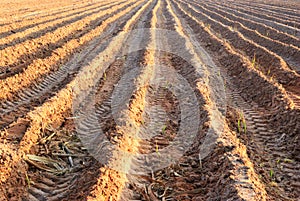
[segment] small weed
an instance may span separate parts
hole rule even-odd
[[[247,127],[246,124],[245,119],[243,119],[243,123],[244,133],[248,132],[247,131]]]
[[[155,144],[156,147],[155,148],[157,154],[160,155],[159,150],[158,144],[157,143],[157,139],[155,142],[156,146]]]
[[[105,82],[106,78],[106,72],[104,72],[103,75],[103,79]]]
[[[242,120],[238,119],[238,132],[241,133],[241,121]]]
[[[269,77],[270,73],[270,69],[269,67],[267,74]]]
[[[168,89],[172,87],[172,84],[168,81],[166,81],[164,87],[166,89]]]
[[[243,131],[245,134],[247,131],[246,121],[242,112],[239,112],[238,127],[238,132],[241,133],[243,129]]]
[[[271,169],[269,172],[270,178],[273,179],[274,177],[274,171]]]
[[[211,26],[210,24],[206,23],[203,25],[208,29],[210,30]]]
[[[27,174],[28,173],[25,173],[25,178],[29,189],[31,184],[32,183],[30,179]]]
[[[254,54],[251,64],[253,65],[251,66],[255,68],[256,64],[256,55]]]
[[[166,134],[165,133],[167,126],[165,124],[162,128],[162,134]]]
[[[274,73],[270,78],[270,81],[274,81],[275,77]]]

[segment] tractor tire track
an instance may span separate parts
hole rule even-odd
[[[62,121],[64,120],[63,116],[68,114],[71,107],[71,103],[70,101],[72,93],[70,93],[75,83],[80,83],[80,79],[84,78],[82,75],[89,71],[89,67],[85,67],[85,70],[78,75],[75,80],[70,83],[55,96],[41,106],[37,108],[33,111],[28,114],[29,118],[35,119],[35,121],[31,122],[29,127],[22,139],[20,143],[19,149],[17,151],[17,155],[20,155],[11,161],[6,162],[9,164],[16,167],[20,167],[19,170],[24,170],[24,165],[23,160],[19,157],[22,157],[22,153],[27,152],[31,149],[34,144],[38,142],[41,138],[41,132],[45,131],[45,126],[49,125],[61,125]],[[17,172],[4,172],[2,178],[1,183],[6,182],[5,186],[10,186],[10,183],[5,179],[4,175],[17,176]],[[108,46],[104,52],[99,55],[107,54],[107,51],[113,51],[114,48],[120,47],[121,43],[116,42],[112,47]],[[136,20],[136,16],[140,16],[140,11],[135,17],[134,21],[132,17],[124,27],[130,30],[132,22],[133,24]],[[94,60],[94,64],[90,62],[91,68],[95,68],[95,62],[98,63],[100,58]],[[8,153],[13,153],[15,148],[11,148]],[[48,115],[52,115],[51,119],[46,118]],[[128,12],[130,8],[123,11]],[[25,183],[19,185],[23,186]],[[41,124],[38,122],[44,122]],[[1,135],[3,137],[3,131]],[[38,111],[42,111],[41,113]]]
[[[248,146],[253,150],[257,150],[256,154],[262,156],[262,151],[256,147],[257,142],[263,141],[267,141],[267,140],[271,141],[271,143],[267,146],[272,147],[276,147],[273,142],[273,145],[272,143],[272,139],[274,143],[274,140],[279,138],[280,139],[278,135],[274,134],[278,132],[274,131],[269,133],[267,129],[273,125],[277,120],[278,122],[278,117],[282,112],[280,107],[276,106],[272,112],[275,116],[273,120],[274,122],[270,122],[269,124],[263,123],[265,118],[261,117],[260,113],[256,112],[255,113],[256,109],[250,109],[249,107],[249,103],[243,104],[243,99],[253,100],[254,99],[249,97],[251,96],[245,96],[247,92],[239,90],[238,93],[232,92],[228,92],[229,97],[230,97],[240,104],[239,106],[241,110],[245,112],[245,115],[247,119],[247,127],[250,127],[251,132],[255,133],[255,137],[252,137],[250,140],[251,134],[249,138],[240,137],[243,139],[248,139],[243,142],[247,144],[244,144]],[[293,176],[293,172],[296,175],[295,168],[291,165],[289,169],[287,167],[283,174],[281,175],[285,175],[286,180],[281,183],[278,184],[270,183],[269,184],[270,180],[266,179],[268,175],[267,174],[265,170],[264,180],[265,179],[269,181],[265,181],[268,185],[266,189],[267,189],[267,191],[271,193],[270,196],[273,196],[278,197],[280,194],[280,190],[278,193],[278,190],[274,189],[274,184],[275,185],[278,185],[283,188],[284,187],[288,184],[290,186],[293,182],[294,189],[298,184],[297,180],[297,176]],[[291,200],[296,198],[298,194],[297,190],[294,190],[294,194],[290,192],[289,187],[285,187],[285,192],[286,194],[281,197],[281,199],[285,199],[283,200],[290,198],[286,195],[289,195]],[[241,86],[241,84],[237,85],[235,80],[237,79],[236,76],[232,76],[231,72],[230,77],[235,79],[225,81],[226,83],[226,89],[230,88],[232,86],[230,82],[234,82],[235,84],[233,86]],[[274,148],[273,150],[269,152],[272,157],[268,160],[275,161],[277,160],[276,155],[284,148],[280,149],[280,148],[275,152]],[[299,131],[295,130],[291,133],[290,131],[290,136],[287,136],[286,140],[287,139],[291,140],[292,136]],[[258,108],[258,106],[261,107],[259,102],[252,102],[254,103],[250,104],[254,108]],[[281,153],[283,154],[279,157],[291,157],[290,153],[288,152],[286,153]],[[297,125],[297,120],[292,120],[294,123],[294,125]],[[255,164],[256,168],[260,165],[255,162],[252,162]],[[266,113],[266,110],[262,108],[263,109],[259,109],[265,113]],[[297,163],[293,160],[289,160],[292,161],[297,167]],[[256,143],[251,143],[251,139],[255,141]],[[257,159],[254,159],[250,157],[250,159],[255,161]],[[293,114],[296,115],[293,117],[297,117],[297,114]],[[282,172],[282,169],[277,171]],[[226,66],[226,65],[222,64],[221,66]],[[222,60],[218,61],[222,63]],[[255,146],[253,148],[251,146],[251,145]],[[286,176],[290,174],[290,177]],[[226,76],[225,80],[228,78]],[[209,48],[212,46],[208,46]],[[298,124],[298,128],[299,130],[299,126]],[[294,149],[290,149],[288,150],[292,150]],[[273,170],[271,171],[275,171],[277,170]],[[291,115],[292,113],[288,114]],[[269,189],[273,188],[272,190]],[[205,27],[204,24],[203,27]],[[205,38],[207,37],[202,37]],[[240,98],[243,97],[245,98]]]
[[[99,26],[109,18],[113,16],[119,11],[123,9],[123,5],[125,8],[133,4],[134,2],[127,3],[119,5],[106,10],[100,16],[98,12],[101,8],[89,13],[83,15],[84,18],[80,20],[80,16],[70,20],[62,23],[62,27],[58,26],[58,28],[54,27],[52,28],[56,31],[51,30],[51,29],[44,34],[38,34],[32,40],[27,40],[22,43],[14,45],[13,47],[8,47],[0,51],[4,55],[4,59],[1,62],[2,67],[1,71],[5,74],[1,77],[4,79],[10,76],[12,77],[18,73],[24,71],[31,65],[36,65],[35,63],[39,61],[39,59],[45,59],[52,56],[51,54],[66,45],[71,41],[85,35],[95,28]],[[66,24],[68,27],[68,31],[64,31]],[[117,10],[113,10],[112,8],[117,8]]]
[[[67,196],[63,194],[72,194],[67,197],[73,197],[78,199],[78,192],[72,190],[75,184],[80,186],[82,184],[82,180],[80,179],[75,179],[75,181],[71,179],[72,177],[69,175],[56,179],[55,180],[56,176],[52,174],[50,174],[47,178],[46,180],[42,180],[41,182],[35,182],[35,187],[34,187],[30,190],[29,191],[29,197],[31,198],[35,198],[35,200],[40,200],[46,197],[48,199],[56,200],[60,198]],[[80,172],[82,176],[87,174],[88,176],[92,177],[99,174],[100,164],[96,163],[92,161],[92,164],[94,164],[91,168],[86,171],[85,170]],[[111,74],[117,78],[116,74],[118,74],[117,72],[122,69],[120,65],[122,65],[118,61],[117,64],[113,64],[111,68],[113,69],[107,71],[109,72],[105,75],[109,76]],[[57,184],[57,183],[65,181],[65,185],[60,187],[60,185],[57,185],[58,189],[54,191],[52,190],[50,191],[46,189],[48,188],[53,189],[54,184],[50,185],[49,184],[49,179],[53,181]],[[129,24],[136,22],[133,20],[129,20],[127,24],[126,23],[125,28],[130,28],[132,25]],[[86,188],[86,186],[83,188],[93,189],[93,183],[90,183]],[[149,4],[150,3],[146,4],[145,5],[141,11],[147,8],[149,10],[148,6]],[[139,15],[143,12],[140,12],[136,14],[135,18],[136,20]],[[67,192],[61,193],[65,188],[68,188]],[[94,171],[91,173],[87,172],[91,169]],[[87,192],[85,192],[86,196],[88,196],[89,192],[88,190]],[[66,184],[66,179],[70,180],[71,184],[69,181]],[[42,184],[48,184],[49,188],[46,186]],[[105,88],[104,90],[104,94],[107,93]],[[75,175],[80,173],[78,172],[77,174],[75,169]],[[109,85],[113,84],[108,82]],[[71,186],[65,186],[69,184]],[[52,192],[58,192],[56,193],[50,193]],[[105,86],[102,87],[106,88]],[[122,59],[121,62],[122,64]],[[111,77],[106,77],[109,78]],[[98,178],[97,176],[96,179]]]
[[[246,101],[242,97],[239,91],[232,86],[230,86],[231,84],[230,78],[223,72],[223,74],[228,84],[228,97],[230,97],[229,103],[233,103],[231,105],[244,113],[247,124],[247,132],[245,137],[243,133],[239,136],[247,146],[253,158],[252,159],[255,163],[257,171],[262,175],[263,179],[267,184],[267,190],[280,197],[284,200],[296,199],[300,192],[298,188],[299,187],[298,180],[299,170],[297,162],[293,160],[290,152],[286,148],[286,144],[282,142],[287,138],[285,134],[272,129],[273,128],[270,124],[268,119],[270,114],[266,113],[264,109],[255,107],[256,105]],[[271,176],[271,172],[274,172]],[[273,189],[275,186],[276,190]]]
[[[30,62],[10,76],[8,71],[0,82],[0,200],[22,200],[27,201],[53,200],[150,200],[297,200],[299,196],[300,114],[299,73],[289,69],[298,67],[299,38],[283,32],[291,30],[288,16],[297,16],[297,6],[289,2],[270,1],[236,2],[232,5],[227,2],[183,0],[143,0],[100,2],[81,0],[74,2],[69,0],[57,3],[49,0],[42,0],[39,5],[33,5],[32,0],[11,3],[5,0],[0,26],[9,27],[15,22],[16,33],[5,32],[7,38],[2,39],[11,48],[18,46],[15,37],[20,36],[24,44],[41,38],[30,39],[36,33],[42,33],[48,42],[46,26],[52,29],[67,20],[93,13],[90,17],[76,19],[74,26],[84,21],[86,25],[73,33],[67,24],[61,24],[55,40],[61,40],[58,47],[44,48],[40,56],[34,52]],[[185,84],[174,82],[174,73],[185,80],[189,88],[185,88]],[[8,64],[4,64],[3,68],[14,69]],[[268,24],[271,20],[275,20],[273,28]],[[173,145],[184,151],[181,155]],[[259,7],[267,12],[261,15]],[[13,50],[6,55],[14,57]],[[246,10],[253,4],[253,10]],[[37,23],[41,27],[34,28]]]
[[[227,42],[234,48],[240,52],[240,54],[246,54],[245,57],[251,59],[252,66],[254,69],[256,64],[259,64],[258,70],[262,72],[266,76],[273,80],[272,76],[270,76],[269,72],[274,74],[278,79],[275,81],[284,87],[286,91],[290,91],[292,93],[298,94],[298,92],[292,89],[299,84],[299,76],[296,72],[291,71],[282,58],[257,44],[250,40],[245,38],[240,32],[232,30],[227,26],[224,25],[211,17],[201,13],[191,6],[183,3],[186,7],[191,12],[196,16],[202,15],[202,19],[206,26],[210,29],[212,29],[214,33],[221,33],[222,38]],[[267,69],[262,69],[267,66],[270,67],[270,71]],[[290,97],[293,99],[295,97]]]
[[[141,2],[136,2],[135,4],[128,7],[124,10],[105,20],[100,22],[100,26],[95,27],[95,29],[90,30],[79,39],[75,38],[69,41],[61,47],[52,52],[50,57],[46,57],[45,59],[38,59],[29,66],[21,73],[14,76],[1,81],[0,83],[0,87],[3,93],[1,99],[4,100],[12,99],[13,94],[35,82],[40,82],[41,78],[45,76],[50,72],[58,69],[61,64],[66,62],[70,58],[68,58],[76,49],[78,50],[84,44],[91,40],[92,38],[100,33],[110,25],[108,24],[112,22],[116,19],[125,14],[125,11],[138,5]],[[36,71],[37,66],[40,66],[39,71]],[[67,50],[72,46],[72,50]]]

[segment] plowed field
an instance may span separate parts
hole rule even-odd
[[[281,1],[277,0],[222,0],[63,0],[24,0],[20,1],[2,0],[0,12],[0,200],[44,201],[79,200],[147,200],[152,201],[197,200],[300,200],[300,3],[296,0]]]

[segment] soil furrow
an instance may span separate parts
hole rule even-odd
[[[247,2],[248,4],[253,5],[253,4],[257,6],[258,5],[267,9],[267,10],[271,10],[277,12],[285,14],[292,16],[296,16],[300,17],[299,11],[294,9],[291,9],[291,7],[296,8],[294,7],[298,7],[298,5],[296,4],[292,6],[288,8],[284,6],[284,4],[279,6],[271,5],[266,2],[263,4],[255,2]]]
[[[73,79],[80,67],[86,65],[94,56],[96,54],[104,49],[103,41],[107,40],[119,32],[122,26],[124,21],[128,20],[129,15],[120,18],[114,22],[110,25],[109,29],[103,31],[102,35],[93,39],[82,52],[84,53],[79,54],[72,59],[55,72],[48,75],[44,80],[39,83],[34,85],[15,95],[14,100],[12,101],[6,101],[2,103],[1,110],[2,110],[1,117],[1,128],[2,128],[10,124],[13,120],[22,116],[28,112],[34,106],[39,105],[49,98],[55,93],[63,88]]]
[[[250,17],[248,17],[237,11],[233,8],[229,6],[213,2],[207,1],[211,6],[215,6],[222,9],[222,10],[227,11],[236,17],[237,17],[245,21],[247,21],[251,24],[248,24],[254,27],[256,26],[257,27],[252,29],[256,29],[259,31],[263,34],[267,34],[270,36],[274,37],[274,39],[276,38],[276,34],[272,35],[272,32],[274,32],[280,35],[280,36],[284,36],[288,39],[293,40],[296,42],[291,44],[293,45],[297,45],[295,46],[300,47],[299,42],[299,37],[297,37],[292,34],[284,33],[286,32],[282,31],[271,25],[267,24],[266,23],[254,20]]]
[[[298,94],[293,88],[298,86],[300,82],[299,79],[299,75],[295,71],[291,71],[290,69],[283,59],[277,55],[271,52],[267,49],[263,47],[244,37],[240,32],[236,31],[225,25],[205,14],[198,11],[188,4],[184,4],[189,11],[193,13],[199,20],[201,15],[201,21],[210,29],[215,33],[219,33],[222,38],[229,44],[234,48],[239,51],[240,54],[245,55],[248,60],[252,63],[252,67],[256,68],[260,71],[267,77],[273,81],[277,82],[281,85],[288,91]]]
[[[40,1],[38,5],[35,1],[10,2],[2,2],[2,6],[5,11],[0,14],[4,14],[0,17],[6,19],[4,20],[12,21],[16,21],[24,19],[28,18],[26,17],[45,15],[45,13],[67,9],[71,7],[74,7],[74,2],[70,1],[62,1],[53,3],[53,2],[48,3],[45,1]],[[91,2],[87,1],[82,1],[77,3],[81,4],[79,3],[86,4],[91,4]],[[4,8],[7,7],[7,9]]]
[[[184,17],[185,16],[189,19],[187,22],[195,32],[199,32],[203,37],[210,40],[204,41],[204,39],[199,38],[201,43],[205,44],[205,48],[211,51],[218,51],[219,53],[224,50],[224,54],[220,55],[221,56],[220,63],[224,67],[232,69],[230,76],[236,76],[237,83],[233,83],[240,86],[244,93],[248,95],[254,101],[260,104],[261,107],[270,108],[274,107],[278,107],[282,104],[284,108],[292,103],[287,99],[286,99],[284,90],[280,87],[278,85],[274,84],[267,80],[265,78],[260,72],[253,68],[251,68],[251,62],[247,61],[244,57],[237,52],[230,46],[226,45],[225,41],[213,34],[209,28],[202,22],[198,19],[187,14],[187,9],[179,8],[178,11],[182,12]],[[249,83],[255,92],[253,93],[249,90],[247,90],[247,86]],[[258,83],[262,83],[257,90],[253,88],[258,87]],[[266,87],[266,91],[261,89],[262,85]],[[256,93],[262,90],[262,94],[258,94]],[[264,102],[260,102],[263,95]],[[271,90],[273,93],[264,93]],[[274,97],[278,96],[279,94],[280,99]],[[196,25],[201,26],[196,29]],[[234,64],[229,60],[233,61],[234,59]],[[277,103],[273,102],[276,101]],[[214,46],[211,45],[214,44]]]
[[[278,19],[280,19],[280,18],[286,21],[299,23],[300,19],[300,17],[294,16],[293,16],[280,12],[273,11],[265,8],[261,6],[255,5],[252,4],[251,7],[252,5],[252,10],[257,12],[259,11],[263,11],[266,15],[274,17]],[[244,7],[248,7],[251,5],[246,5],[242,3],[244,2],[236,2],[240,5]]]
[[[24,152],[27,153],[32,149],[32,146],[40,140],[43,134],[42,133],[48,126],[56,128],[60,126],[63,122],[64,118],[68,115],[71,108],[72,100],[72,87],[81,82],[80,80],[87,78],[84,74],[89,74],[91,68],[97,68],[99,61],[104,62],[103,65],[104,67],[106,63],[111,61],[111,59],[106,59],[102,61],[101,57],[104,58],[109,53],[111,53],[117,49],[115,48],[120,48],[120,41],[115,41],[107,47],[104,51],[100,53],[99,57],[90,62],[90,65],[84,68],[84,70],[69,84],[55,96],[41,106],[30,112],[27,116],[32,120],[22,139],[18,150],[13,149],[7,150],[7,153],[15,153],[17,157],[15,157],[11,160],[6,161],[6,165],[7,164],[12,167],[18,167],[20,171],[25,171],[27,166],[24,166],[24,161],[22,158]],[[8,193],[9,188],[11,188],[12,181],[7,180],[8,176],[15,176],[20,179],[19,185],[24,187],[24,177],[20,178],[15,170],[11,172],[4,171],[0,182],[5,185],[1,185],[1,191],[6,192],[2,195],[10,196],[12,197],[11,193]],[[133,10],[129,7],[122,12],[126,13]],[[133,19],[127,22],[134,23]],[[6,133],[3,131],[1,136]],[[130,28],[128,23],[126,27]],[[17,191],[16,193],[13,195],[17,195]],[[2,188],[4,186],[7,188]]]
[[[273,123],[269,123],[272,124],[269,126],[274,128],[274,124],[277,120],[278,122],[278,116],[282,115],[282,112],[281,113],[280,110],[275,110],[273,114],[275,117],[274,116],[274,121]],[[245,96],[245,89],[244,91],[242,87],[241,89],[239,89],[241,96],[242,96],[247,100],[253,100],[253,98]],[[298,132],[296,131],[292,132],[288,132],[291,134],[286,138],[289,139],[289,142],[287,142],[288,145],[290,141],[291,143],[294,135],[295,138],[295,134]],[[235,79],[236,75],[236,73],[234,77],[231,71],[230,70],[233,70],[229,68],[230,75],[230,77],[234,78],[234,86],[241,86],[241,83],[237,84]],[[259,129],[257,130],[265,131],[266,128],[264,126],[266,125],[262,124],[261,124]],[[295,112],[290,112],[289,115],[292,119],[298,116],[297,115],[297,114],[292,114]],[[212,45],[208,46],[209,49],[212,48],[212,51],[215,52],[215,50],[212,46],[216,45],[213,43],[209,43]],[[295,122],[293,123],[296,128],[299,129],[299,124],[297,127],[297,120],[291,120]],[[296,191],[294,195],[289,195],[293,198],[295,198],[295,195],[297,195],[297,193]],[[294,186],[298,185],[297,184],[294,179],[294,181],[290,183],[294,183]],[[225,55],[223,56],[222,55],[219,62],[221,62],[222,62],[222,57],[226,57]],[[256,104],[255,102],[254,107],[257,107],[257,103]],[[274,138],[278,137],[276,135],[274,136],[273,134],[273,138]],[[294,146],[298,146],[296,144],[292,143]],[[284,110],[282,107],[281,109],[281,111],[285,111]],[[276,131],[273,132],[277,134],[278,131]],[[251,139],[247,139],[247,142],[251,141],[249,140]],[[225,67],[224,62],[223,64],[221,63],[223,67],[224,65]],[[202,38],[208,38],[203,36],[202,36]],[[279,184],[283,186],[286,184]],[[290,157],[290,153],[289,155],[285,155]],[[290,149],[288,150],[294,150],[292,149],[294,148]],[[268,185],[268,189],[269,187],[271,185]],[[240,79],[240,80],[241,81],[243,78]],[[258,133],[256,132],[254,131],[254,133]],[[263,133],[260,133],[257,135],[261,134]],[[270,134],[270,138],[272,138],[271,136]],[[272,192],[276,192],[276,189],[275,191]],[[221,50],[224,51],[224,49]],[[264,110],[263,110],[264,112],[266,111]],[[205,27],[204,25],[203,28]],[[292,127],[294,128],[293,125]],[[281,133],[283,132],[282,130]],[[251,157],[250,158],[253,160]],[[255,164],[257,165],[256,162]],[[226,66],[228,66],[227,64]],[[258,121],[257,119],[256,121]],[[285,132],[287,132],[286,130]],[[264,99],[265,101],[265,98]],[[274,145],[273,146],[274,148]],[[271,184],[272,186],[272,183]]]
[[[141,2],[137,2],[132,5],[121,11],[101,22],[100,21],[100,26],[98,26],[88,32],[79,39],[75,38],[69,41],[60,48],[51,53],[51,56],[44,59],[39,59],[26,68],[23,72],[14,76],[1,81],[0,83],[0,87],[3,93],[0,94],[2,95],[0,98],[3,100],[12,99],[14,93],[25,88],[29,86],[33,83],[39,83],[42,77],[47,75],[49,72],[57,70],[59,66],[66,62],[76,49],[78,50],[84,44],[91,40],[94,37],[100,33],[109,26],[111,22],[113,22],[120,17],[124,15],[129,8],[133,8]],[[38,65],[39,67],[39,71],[36,71]],[[128,3],[131,4],[131,2]]]
[[[237,6],[239,11],[244,12],[242,13],[248,14],[252,16],[272,22],[273,22],[281,26],[287,27],[290,31],[286,32],[298,37],[299,39],[300,34],[299,32],[300,30],[296,23],[285,23],[287,22],[281,19],[283,18],[277,19],[269,16],[263,15],[261,14],[253,11],[249,11],[249,9],[242,7],[244,6],[239,6],[239,5],[234,3],[233,5]]]
[[[85,53],[78,54],[72,59],[67,63],[55,72],[50,74],[43,80],[40,83],[34,84],[30,88],[26,89],[18,94],[15,94],[14,101],[9,101],[3,102],[1,107],[2,113],[2,120],[1,127],[2,127],[10,123],[15,118],[25,114],[24,110],[25,111],[29,111],[33,106],[33,105],[40,104],[46,100],[69,83],[77,73],[81,66],[86,65],[92,60],[95,55],[103,50],[106,44],[100,44],[104,42],[103,41],[108,39],[119,32],[121,27],[124,25],[124,21],[130,19],[130,13],[121,17],[114,22],[113,21],[108,29],[103,31],[102,35],[95,37],[83,51]],[[22,110],[15,113],[11,113],[17,110],[22,106]],[[6,118],[9,122],[4,122]],[[139,8],[138,5],[135,9]]]
[[[110,140],[109,144],[104,144],[104,151],[107,150],[111,150],[111,151],[100,158],[107,157],[109,158],[105,168],[102,170],[102,174],[98,180],[95,190],[89,195],[95,197],[95,200],[111,199],[116,200],[120,200],[141,199],[140,195],[132,191],[132,189],[127,187],[131,185],[127,174],[135,174],[132,170],[133,155],[137,152],[139,144],[136,135],[143,120],[141,115],[145,112],[147,91],[149,79],[153,76],[153,58],[149,52],[143,50],[144,53],[133,53],[133,55],[127,55],[124,74],[122,80],[128,73],[132,74],[132,70],[134,70],[134,76],[131,75],[123,81],[118,82],[118,88],[122,90],[126,90],[125,94],[132,95],[127,106],[120,108],[112,102],[106,107],[101,105],[98,111],[96,111],[100,118],[94,118],[101,122],[101,128],[107,134],[97,140],[98,144]],[[142,21],[147,21],[152,24],[153,20],[151,10],[155,11],[159,5],[158,1],[153,3]],[[133,38],[129,39],[131,42],[129,46],[136,46],[139,39]],[[141,28],[148,25],[140,22],[137,28]],[[147,38],[150,33],[142,33],[143,39]],[[137,69],[132,67],[138,65],[139,62],[141,66]],[[88,125],[88,127],[98,125],[94,123]],[[112,149],[105,149],[107,147],[112,146]],[[114,111],[118,117],[114,116],[113,118]],[[117,120],[122,121],[117,125]],[[109,114],[105,116],[102,114],[104,113]],[[132,128],[127,127],[132,124]],[[86,129],[86,133],[91,129]],[[134,176],[135,180],[139,177]],[[108,145],[111,144],[118,143],[115,145]],[[136,57],[140,54],[140,58]],[[119,120],[115,118],[123,118]],[[146,120],[143,124],[147,124]],[[140,185],[136,181],[136,185]],[[112,101],[115,101],[112,96]],[[109,139],[102,139],[103,137]],[[128,100],[122,100],[126,102]],[[136,167],[139,169],[142,167]],[[110,104],[112,108],[109,107]]]
[[[262,184],[258,180],[258,176],[251,170],[246,170],[253,166],[249,160],[245,155],[244,151],[239,151],[239,149],[232,149],[226,153],[225,156],[228,161],[234,167],[229,167],[230,171],[228,173],[224,172],[222,174],[229,174],[232,179],[233,183],[232,184],[230,180],[226,181],[228,182],[225,192],[231,194],[231,198],[235,196],[240,197],[239,199],[252,200],[260,200],[264,199],[265,195],[264,188]],[[226,126],[223,132],[224,132],[222,136],[220,136],[220,141],[222,141],[222,146],[229,146],[228,144],[233,147],[241,147],[241,146],[232,134]],[[214,156],[204,163],[211,164],[212,160],[220,160],[217,158],[221,156]],[[217,190],[220,194],[217,196],[223,196],[224,190],[222,186],[221,188]],[[204,193],[200,196],[196,198],[203,198],[209,199]],[[244,161],[244,166],[236,161]],[[234,195],[234,190],[232,189],[236,189],[238,195]],[[187,25],[185,25],[184,30],[188,30]],[[187,24],[184,20],[181,24]],[[210,197],[210,199],[215,199],[217,198]],[[212,119],[213,123],[217,121]],[[218,181],[216,185],[220,184]],[[214,196],[212,193],[210,196]],[[243,169],[246,171],[241,171]],[[216,190],[214,187],[214,191]],[[204,188],[204,186],[201,187]]]
[[[300,33],[298,29],[279,23],[269,20],[257,17],[246,13],[238,9],[234,9],[236,13],[237,13],[242,17],[252,20],[255,22],[258,22],[267,25],[276,29],[289,35],[295,36],[293,35],[296,34],[296,36],[294,37],[299,38]],[[216,4],[216,3],[222,6],[223,7],[227,8],[231,8],[231,6],[226,5],[228,4],[221,3],[221,4],[214,1],[211,1],[212,4]]]
[[[248,131],[243,133],[241,130],[238,136],[247,147],[251,159],[255,164],[257,172],[262,176],[264,183],[266,183],[267,189],[271,195],[280,197],[284,200],[296,199],[300,193],[297,188],[297,179],[295,176],[299,174],[299,169],[295,168],[297,164],[290,152],[286,150],[286,143],[283,141],[291,141],[291,138],[294,132],[289,132],[290,136],[287,136],[273,126],[274,122],[269,120],[270,114],[266,113],[264,109],[258,108],[250,102],[245,101],[241,96],[239,91],[234,86],[230,86],[230,78],[225,75],[228,85],[228,95],[230,99],[229,103],[232,103],[232,106],[238,108],[238,111],[242,112],[246,121]],[[282,168],[287,163],[291,163],[288,167]],[[281,112],[277,111],[276,116]],[[271,176],[270,172],[275,172]],[[235,114],[233,115],[237,116],[240,114]]]
[[[54,32],[48,31],[44,34],[37,34],[33,39],[24,41],[11,47],[8,47],[0,51],[4,56],[4,58],[1,62],[1,71],[5,74],[1,77],[7,78],[5,77],[12,76],[23,71],[27,67],[31,65],[39,59],[43,59],[50,56],[52,52],[50,52],[60,48],[70,41],[76,38],[80,42],[77,38],[81,37],[97,26],[101,25],[106,19],[112,16],[117,12],[121,10],[123,6],[127,7],[134,3],[132,2],[126,2],[128,3],[113,6],[112,8],[108,8],[100,14],[98,12],[101,8],[94,11],[90,13],[84,14],[82,20],[80,17],[76,17],[68,22],[63,22],[62,25],[63,27],[58,26],[58,28],[54,27],[53,26]],[[66,32],[66,27],[68,27]]]
[[[73,23],[74,22],[82,20],[86,17],[104,10],[113,6],[116,5],[123,3],[122,1],[119,2],[114,2],[110,4],[98,5],[88,9],[84,8],[83,9],[67,15],[61,17],[57,17],[57,16],[52,20],[48,20],[43,23],[45,23],[44,25],[38,24],[33,25],[33,28],[29,29],[24,30],[26,31],[18,30],[14,30],[12,31],[16,33],[7,37],[1,37],[0,42],[0,50],[22,43],[28,39],[32,40],[41,37],[47,33],[50,32],[54,32],[55,30]]]
[[[299,31],[300,26],[299,22],[293,21],[292,23],[291,20],[295,20],[295,18],[293,17],[289,17],[288,19],[284,19],[284,17],[283,16],[277,17],[271,16],[269,15],[256,10],[257,9],[253,9],[249,10],[249,6],[244,6],[243,4],[237,3],[236,2],[232,4],[234,5],[245,13],[264,19],[270,20],[271,21],[275,21],[281,24],[284,24],[289,26],[290,27],[297,28]]]
[[[219,14],[219,10],[214,9],[210,10],[211,8],[209,5],[207,9],[207,7],[199,4],[193,3],[199,11],[202,11],[213,19],[218,21],[230,27],[235,31],[239,32],[249,39],[258,44],[277,54],[283,58],[292,68],[298,72],[300,72],[300,48],[292,47],[279,41],[273,40],[261,34],[254,30],[248,28],[243,24],[238,21],[234,21]]]
[[[58,198],[62,198],[64,200],[68,200],[72,198],[72,200],[80,200],[81,198],[85,198],[93,191],[94,187],[97,183],[97,180],[101,175],[103,171],[103,165],[90,156],[82,143],[78,143],[80,142],[78,138],[70,139],[63,139],[59,138],[56,140],[60,141],[67,142],[69,147],[71,147],[68,152],[75,153],[75,158],[73,158],[73,166],[69,171],[71,172],[64,175],[57,176],[53,173],[49,173],[47,178],[53,181],[54,185],[49,185],[49,183],[43,180],[43,175],[42,174],[36,175],[36,172],[31,172],[30,176],[34,182],[33,188],[29,188],[28,194],[38,199],[42,196],[51,200],[58,200]],[[79,123],[79,132],[84,133],[87,128],[90,135],[94,133],[98,130],[92,129],[91,125],[98,124],[98,119],[102,120],[100,123],[101,126],[107,122],[110,127],[106,129],[114,129],[111,124],[109,124],[109,118],[108,113],[101,112],[103,108],[110,107],[110,102],[109,97],[112,93],[113,87],[119,81],[124,65],[124,60],[121,59],[115,62],[105,71],[106,79],[102,79],[99,84],[98,95],[95,95],[99,98],[97,103],[103,107],[95,108],[96,112],[100,117],[93,118],[89,117],[85,118],[85,121]],[[68,121],[68,119],[60,129],[71,131],[74,135],[77,131],[74,125],[74,121]],[[62,152],[60,148],[54,145],[58,144],[54,138],[48,146],[47,144],[48,149],[55,153]],[[39,150],[37,151],[38,155],[44,155],[55,159],[55,155],[49,155],[48,151],[42,146],[38,146]],[[72,143],[77,142],[78,149],[72,150]],[[66,179],[66,186],[59,186],[58,184]],[[80,154],[83,155],[81,159],[76,161],[76,155]],[[74,182],[70,178],[73,174],[76,178]],[[34,188],[38,190],[37,194],[34,192]],[[82,154],[79,150],[85,149]],[[87,182],[89,183],[82,185],[82,182]],[[86,180],[86,174],[90,180]],[[69,164],[64,166],[68,169]],[[85,164],[81,163],[85,160]],[[67,164],[69,163],[66,159]],[[47,137],[47,132],[45,134]],[[40,176],[42,179],[39,179]],[[80,190],[80,194],[78,190]]]
[[[38,27],[42,26],[47,23],[51,22],[78,14],[79,14],[79,12],[91,10],[96,7],[102,6],[107,3],[105,0],[104,2],[96,4],[97,3],[91,4],[87,4],[83,6],[79,6],[75,7],[75,6],[69,9],[62,9],[64,10],[58,12],[50,13],[47,15],[39,17],[33,17],[32,19],[20,20],[22,21],[12,23],[5,26],[0,27],[0,37],[2,38],[18,34],[16,33],[27,31],[27,29],[33,29],[33,28],[38,26]]]
[[[111,1],[87,0],[29,0],[17,1],[2,0],[0,18],[0,52],[2,56],[0,92],[0,200],[42,201],[77,200],[113,201],[126,200],[166,201],[177,200],[245,200],[249,201],[274,200],[297,200],[300,196],[300,89],[300,41],[297,35],[300,27],[300,7],[295,0],[245,0],[241,1],[151,0],[115,0]]]
[[[261,11],[265,12],[268,16],[269,15],[273,16],[277,18],[281,18],[287,21],[298,22],[300,21],[300,17],[293,16],[279,12],[273,11],[262,6],[251,4],[252,8],[256,11]],[[248,7],[251,5],[246,5],[242,3],[244,2],[239,2],[238,1],[239,5],[243,5],[244,7]]]
[[[207,3],[206,5],[215,10],[219,13],[225,16],[230,19],[237,21],[244,24],[245,25],[249,28],[258,32],[262,35],[264,35],[272,39],[277,40],[290,45],[291,46],[295,46],[300,49],[300,43],[299,39],[292,36],[292,37],[271,27],[267,26],[264,24],[255,22],[245,18],[241,17],[232,9],[221,8],[221,6],[213,4],[208,3],[210,2],[205,2]]]

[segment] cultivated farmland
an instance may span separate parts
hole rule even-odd
[[[50,201],[63,200],[148,200],[152,201],[189,200],[299,200],[300,191],[300,3],[296,0],[236,0],[109,0],[18,0],[2,0],[0,11],[0,193],[0,200]]]

